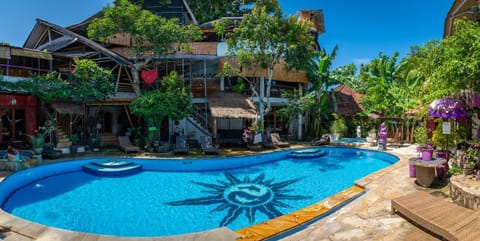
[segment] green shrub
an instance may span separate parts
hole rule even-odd
[[[335,118],[333,122],[332,123],[331,129],[332,133],[336,133],[343,134],[347,131],[347,126],[345,120],[341,117],[336,116],[338,115],[334,115]]]
[[[454,127],[453,123],[451,123],[452,128],[451,129],[451,134],[448,135],[448,147],[447,146],[447,135],[442,133],[443,131],[443,122],[444,121],[440,120],[437,122],[437,126],[432,135],[432,141],[435,146],[439,149],[443,150],[445,147],[449,148],[455,148],[455,143],[457,139],[458,134]]]
[[[420,126],[421,127],[416,127],[414,131],[414,139],[415,143],[420,144],[427,144],[429,141],[428,135],[428,131],[426,127]]]

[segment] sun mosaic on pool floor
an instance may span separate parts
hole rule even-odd
[[[226,226],[239,217],[243,212],[251,224],[255,223],[255,215],[257,211],[265,214],[271,219],[283,215],[276,207],[290,207],[289,205],[282,202],[282,200],[293,200],[308,199],[312,197],[308,196],[286,194],[294,190],[285,188],[303,178],[298,178],[274,183],[273,179],[265,180],[265,174],[262,173],[252,180],[247,176],[242,180],[225,171],[226,180],[217,180],[217,183],[206,183],[191,181],[196,184],[211,189],[207,191],[210,195],[203,197],[187,199],[179,201],[171,202],[166,204],[175,206],[186,205],[212,205],[217,204],[218,206],[211,211],[220,212],[227,209],[229,210],[218,226]]]

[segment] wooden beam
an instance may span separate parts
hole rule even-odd
[[[125,112],[127,116],[127,118],[129,122],[131,128],[134,128],[132,120],[128,109],[127,105],[123,105],[124,107]]]

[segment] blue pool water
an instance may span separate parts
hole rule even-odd
[[[351,144],[366,143],[366,138],[341,138],[337,141],[341,143],[343,142],[344,143]]]
[[[226,226],[233,230],[242,228],[306,207],[353,185],[354,181],[396,162],[398,158],[385,153],[355,149],[321,147],[328,154],[319,158],[305,159],[292,159],[285,157],[291,151],[285,151],[235,158],[227,158],[178,160],[132,159],[144,167],[144,171],[133,175],[120,177],[101,177],[86,173],[81,170],[82,165],[103,159],[94,159],[71,161],[48,165],[19,172],[7,178],[0,186],[0,199],[4,210],[22,218],[46,225],[75,231],[122,236],[160,236],[196,232]]]

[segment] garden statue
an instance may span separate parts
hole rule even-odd
[[[357,138],[361,138],[361,127],[359,126],[357,126],[356,131],[356,136]]]
[[[386,149],[387,135],[387,128],[385,124],[385,122],[382,122],[379,129],[378,138],[378,150],[380,150],[382,151]]]

